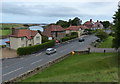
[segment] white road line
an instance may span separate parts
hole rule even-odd
[[[55,54],[48,56],[51,57],[57,54],[56,52]]]
[[[37,61],[30,64],[32,65],[38,62],[42,61],[42,59],[41,59]]]
[[[22,68],[19,68],[15,70],[2,75],[3,76],[5,76],[12,73],[21,69],[25,67],[20,67]]]
[[[34,56],[39,56],[43,53],[42,52],[36,55]]]

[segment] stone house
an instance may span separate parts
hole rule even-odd
[[[7,46],[8,47],[15,50],[20,47],[24,47],[31,46],[39,44],[41,44],[42,40],[42,38],[41,34],[37,31],[26,29],[18,29],[20,30],[12,28],[12,33],[9,37],[9,41],[6,42]]]

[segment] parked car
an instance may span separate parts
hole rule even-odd
[[[52,48],[48,48],[47,50],[46,48],[46,54],[50,55],[51,54],[56,52],[56,49]]]
[[[80,42],[82,42],[86,40],[84,38],[80,38],[79,41]]]

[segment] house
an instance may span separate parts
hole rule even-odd
[[[83,25],[90,29],[94,28],[94,23],[91,18],[90,21],[86,21]]]
[[[15,50],[20,47],[24,47],[31,46],[39,44],[41,44],[42,38],[41,34],[37,31],[35,31],[27,29],[16,29],[12,28],[12,33],[9,37],[9,41],[6,42],[7,46],[8,47]]]
[[[85,28],[86,30],[87,28],[87,27],[82,25],[80,26],[71,26],[67,28],[66,29],[66,34],[70,34],[72,32],[78,32],[78,37],[80,37],[83,33]]]
[[[51,38],[52,39],[59,40],[65,36],[65,29],[63,28],[59,25],[50,25],[50,26],[44,29],[43,34],[44,35],[49,37],[49,40]]]
[[[84,26],[85,26],[90,29],[94,30],[99,29],[103,29],[103,25],[97,20],[97,22],[93,22],[91,18],[90,21],[86,21],[84,24]]]
[[[97,22],[95,24],[95,29],[103,29],[103,25],[97,20]]]

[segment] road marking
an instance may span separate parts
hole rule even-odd
[[[21,69],[25,67],[20,67],[22,68],[19,68],[15,70],[2,75],[3,76],[5,76],[12,73]]]
[[[34,56],[36,56],[36,57],[42,54],[42,52],[40,53]]]
[[[51,57],[57,54],[58,53],[55,53],[49,56],[50,57]]]
[[[30,64],[32,65],[38,62],[42,61],[42,59],[41,59],[37,61]]]

